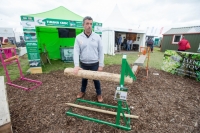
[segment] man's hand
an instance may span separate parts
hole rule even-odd
[[[77,75],[79,70],[83,69],[78,66],[75,67],[74,68],[74,74]]]
[[[102,71],[103,69],[103,67],[99,66],[98,71]]]

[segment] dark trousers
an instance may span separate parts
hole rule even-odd
[[[97,63],[93,65],[88,65],[81,63],[81,68],[85,70],[88,70],[97,71],[99,66],[99,63]],[[97,95],[101,95],[101,91],[100,82],[99,80],[93,80]],[[88,81],[88,79],[82,78],[82,81],[81,92],[85,93]]]
[[[118,43],[117,46],[117,51],[120,52],[121,50],[121,43]]]
[[[186,51],[184,50],[179,50],[178,48],[178,51]]]
[[[153,51],[153,44],[147,44],[147,47],[150,47],[151,51]]]

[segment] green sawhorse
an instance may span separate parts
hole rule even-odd
[[[131,117],[132,118],[138,119],[140,117],[133,115],[130,114],[130,109],[127,104],[126,100],[128,88],[124,87],[124,80],[125,76],[129,76],[134,80],[136,80],[136,77],[132,71],[126,59],[126,55],[123,55],[121,68],[120,81],[120,86],[117,87],[115,94],[115,100],[117,100],[117,106],[96,102],[90,101],[89,100],[77,99],[75,102],[75,104],[69,103],[65,103],[70,106],[71,106],[69,110],[65,113],[67,114],[65,115],[72,116],[82,119],[92,121],[99,123],[104,124],[118,128],[128,131],[131,130],[130,121]],[[114,123],[109,122],[85,116],[78,114],[72,112],[72,107],[75,107],[87,110],[114,115],[116,115],[116,122]],[[103,107],[108,108],[116,109],[117,112],[108,111],[99,109],[92,108],[84,106],[78,105],[78,103],[85,103],[89,104]],[[123,120],[123,125],[120,124],[120,120],[122,116]]]

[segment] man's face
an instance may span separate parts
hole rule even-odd
[[[93,21],[92,20],[88,20],[86,19],[83,25],[85,31],[87,32],[91,32],[92,30],[92,25]]]

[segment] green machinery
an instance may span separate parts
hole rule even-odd
[[[129,76],[134,80],[136,80],[136,77],[132,71],[126,59],[126,55],[123,55],[121,69],[120,85],[121,86],[117,87],[115,94],[115,98],[118,102],[118,105],[116,106],[106,104],[97,102],[87,101],[89,100],[77,99],[75,103],[75,104],[82,103],[80,102],[90,104],[107,108],[112,108],[117,110],[117,112],[112,112],[115,113],[116,113],[116,121],[115,123],[111,123],[106,121],[101,120],[89,117],[77,114],[72,112],[72,108],[70,106],[70,108],[66,113],[66,115],[71,116],[72,116],[86,120],[93,121],[99,123],[104,124],[118,128],[129,131],[130,129],[131,131],[130,122],[130,117],[126,117],[129,115],[130,115],[130,109],[127,104],[126,101],[127,91],[128,89],[124,87],[124,80],[125,76]],[[120,123],[120,118],[123,117],[123,123],[126,123],[122,125]],[[131,118],[138,118],[138,116],[135,116]],[[125,114],[126,113],[128,114]]]

